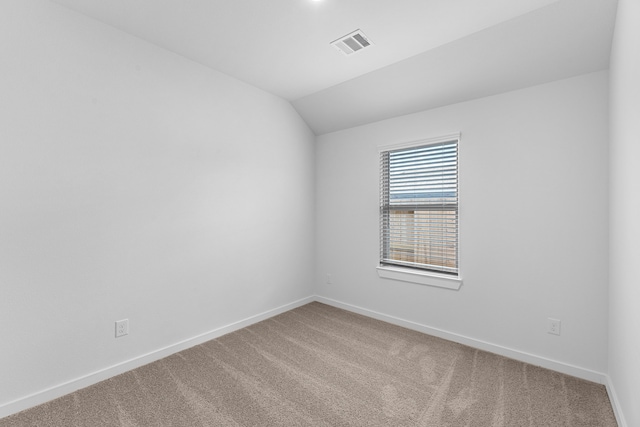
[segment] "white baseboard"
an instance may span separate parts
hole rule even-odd
[[[579,378],[605,385],[619,427],[628,427],[612,381],[608,374],[598,372],[516,350],[442,330],[367,309],[320,296],[316,296],[315,300],[319,302],[369,317],[445,339],[497,354],[534,365],[539,366]]]
[[[609,375],[606,375],[606,384],[605,382],[606,387],[613,409],[619,427],[627,427],[628,425],[624,416],[614,387],[611,379]]]
[[[606,384],[606,374],[572,365],[491,343],[424,325],[411,321],[388,315],[364,308],[345,303],[324,297],[316,296],[316,301],[339,308],[410,329],[486,351],[531,364],[583,379],[601,384]]]
[[[107,379],[174,354],[178,352],[216,338],[309,303],[316,300],[311,296],[244,319],[171,345],[117,364],[66,382],[4,404],[0,405],[0,418],[5,417],[44,403]]]
[[[521,361],[605,385],[620,427],[627,427],[612,383],[608,375],[490,343],[435,328],[320,296],[311,296],[244,319],[123,362],[4,404],[0,405],[0,418],[5,417],[65,395],[136,368],[213,339],[309,303],[316,301],[400,326]]]

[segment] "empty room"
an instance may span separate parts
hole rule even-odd
[[[640,2],[633,0],[4,0],[0,1],[0,427],[35,426],[514,426],[640,427],[640,295],[636,270],[640,249]]]

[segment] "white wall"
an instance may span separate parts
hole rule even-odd
[[[316,294],[482,341],[598,372],[607,371],[607,75],[606,71],[320,136],[316,149],[317,185],[314,189],[314,136],[287,102],[42,0],[3,0],[0,6],[0,320],[4,326],[0,346],[0,415],[24,397],[311,295],[314,268]],[[378,254],[378,144],[408,141],[462,131],[460,154],[462,290],[454,291],[380,279],[375,272]],[[613,59],[611,260],[612,264],[610,373],[631,426],[640,420],[633,402],[640,376],[637,369],[639,317],[632,303],[638,299],[632,276],[638,243],[627,238],[638,212],[635,165],[638,106],[637,62],[631,63],[638,40],[637,5],[622,1]],[[124,317],[131,320],[131,335],[115,340],[113,322]],[[562,318],[563,334],[559,337],[546,334],[546,317]],[[314,267],[314,219],[316,214],[317,261]],[[333,285],[325,284],[325,274],[332,273]]]
[[[628,426],[640,426],[640,295],[638,268],[640,257],[640,108],[640,58],[638,54],[640,45],[640,3],[635,0],[619,0],[616,27],[612,50],[610,78],[611,86],[611,101],[610,216],[610,326],[609,371],[613,386]]]
[[[598,72],[561,81],[375,123],[319,137],[317,145],[317,293],[323,297],[483,342],[558,362],[578,368],[582,374],[607,372],[608,186],[608,73]],[[378,260],[378,145],[411,141],[458,132],[462,133],[460,148],[460,206],[462,289],[455,291],[378,278],[375,268]],[[547,317],[562,319],[562,336],[547,334]],[[332,274],[332,284],[326,284],[326,274]]]
[[[0,320],[0,413],[8,403],[147,353],[311,295],[314,264],[314,136],[288,102],[43,0],[3,0],[0,4]],[[115,340],[114,320],[129,318],[131,335]]]

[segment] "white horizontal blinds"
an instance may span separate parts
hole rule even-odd
[[[437,143],[381,152],[381,264],[413,267],[447,273],[458,274],[458,211],[457,138]]]

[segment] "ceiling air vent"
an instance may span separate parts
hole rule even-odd
[[[335,48],[345,55],[348,56],[355,53],[360,51],[372,45],[374,45],[365,34],[361,30],[357,30],[330,43],[335,47]]]

